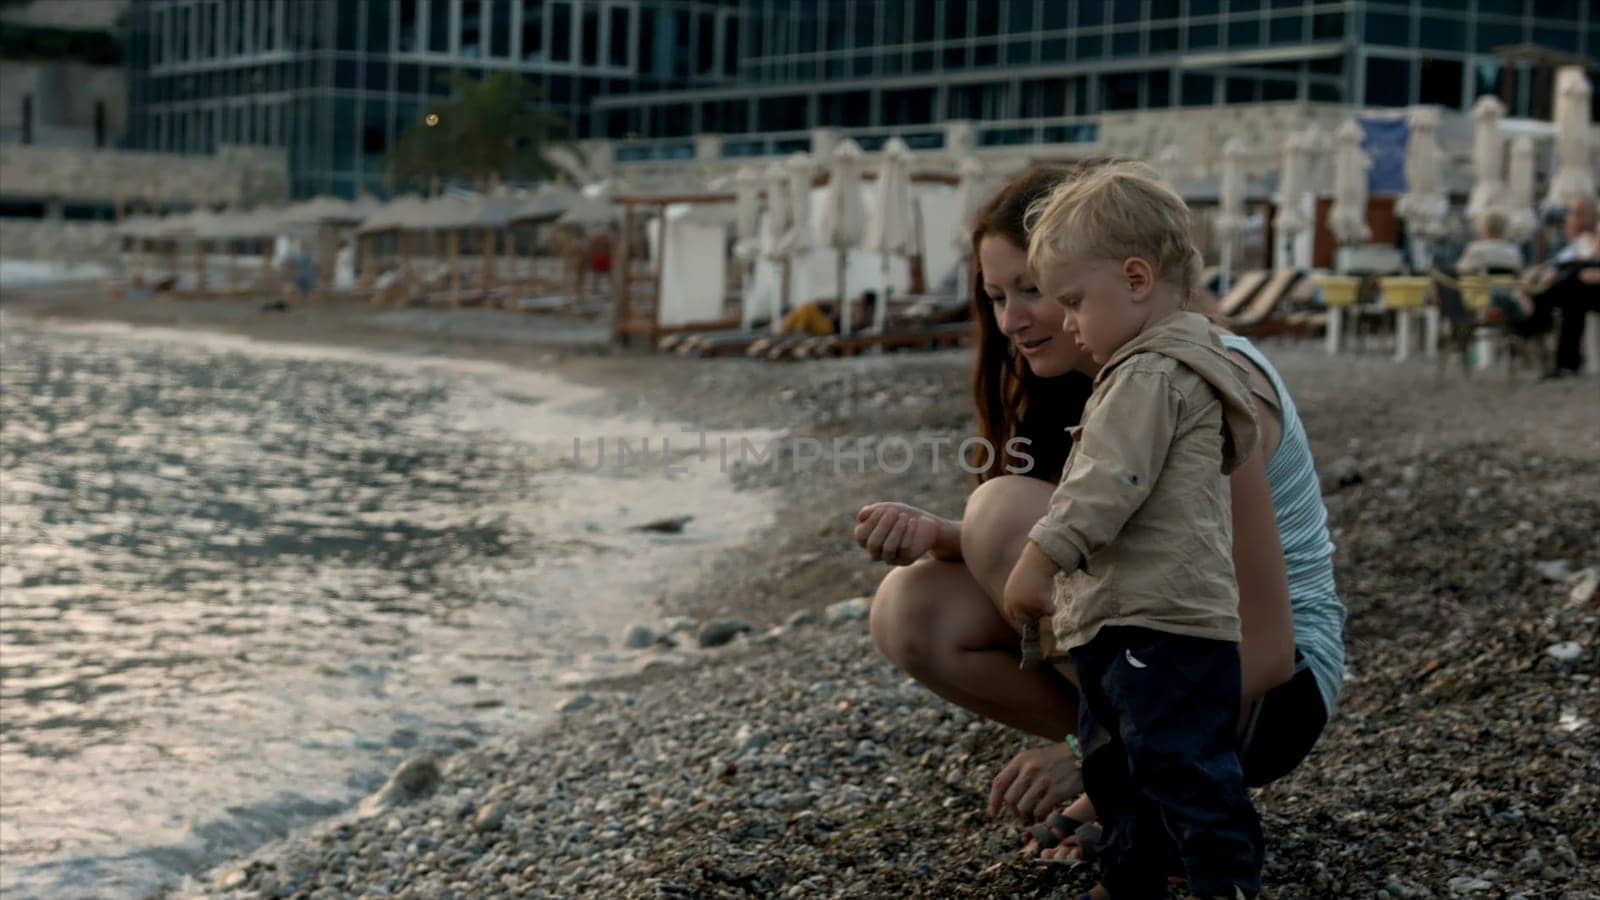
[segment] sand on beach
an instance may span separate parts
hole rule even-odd
[[[1317,345],[1265,344],[1290,385],[1323,472],[1341,593],[1347,603],[1347,682],[1334,720],[1308,762],[1256,796],[1269,835],[1268,887],[1274,897],[1593,897],[1600,880],[1600,667],[1600,603],[1583,571],[1600,568],[1600,389],[1592,378],[1544,384],[1492,374],[1472,379],[1374,355],[1327,358]],[[440,781],[417,801],[316,826],[201,874],[179,894],[247,896],[857,896],[1057,896],[1088,886],[1092,872],[1018,859],[1018,826],[982,817],[990,777],[1013,752],[1038,742],[965,713],[931,695],[877,656],[859,618],[792,624],[714,652],[638,651],[642,674],[571,686],[585,698],[550,731],[503,735],[441,761]],[[785,429],[790,438],[961,438],[971,433],[966,354],[953,352],[781,365],[733,360],[685,360],[542,342],[526,316],[491,339],[441,328],[378,329],[371,311],[336,307],[265,314],[247,304],[151,302],[138,307],[90,297],[30,295],[0,298],[4,315],[96,318],[493,360],[548,370],[599,389],[584,407],[596,415],[648,415],[720,429]],[[704,568],[693,588],[666,595],[662,615],[744,618],[757,633],[870,591],[885,571],[854,549],[848,527],[862,502],[895,498],[955,517],[970,486],[959,470],[919,465],[900,475],[823,463],[810,469],[743,467],[731,475],[739,489],[775,492],[773,523]]]

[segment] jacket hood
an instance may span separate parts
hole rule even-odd
[[[1096,376],[1096,387],[1119,365],[1137,354],[1152,353],[1172,358],[1198,374],[1214,389],[1222,405],[1223,433],[1222,472],[1227,475],[1244,463],[1255,450],[1258,439],[1258,430],[1245,370],[1228,354],[1215,328],[1204,316],[1190,312],[1176,312],[1151,325],[1114,353]]]

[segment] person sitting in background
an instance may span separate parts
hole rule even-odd
[[[785,316],[779,328],[779,334],[825,336],[839,333],[842,316],[835,303],[813,301],[797,307]],[[862,292],[852,309],[852,334],[860,333],[872,325],[877,301],[876,291],[867,290]]]
[[[1582,364],[1582,339],[1587,313],[1600,311],[1600,240],[1597,236],[1597,211],[1594,197],[1584,197],[1570,202],[1564,222],[1564,231],[1567,241],[1563,248],[1545,264],[1531,271],[1524,281],[1526,291],[1518,295],[1517,302],[1525,318],[1511,326],[1522,334],[1544,334],[1554,327],[1554,310],[1562,312],[1554,366],[1545,378],[1561,378],[1577,374]]]
[[[1519,273],[1525,265],[1521,248],[1504,237],[1508,223],[1507,216],[1499,210],[1490,209],[1480,213],[1476,219],[1477,238],[1468,244],[1458,258],[1455,267],[1459,275],[1479,275],[1495,273]]]

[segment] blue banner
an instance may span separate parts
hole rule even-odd
[[[1404,116],[1380,118],[1361,118],[1359,122],[1364,132],[1362,147],[1372,161],[1369,176],[1369,196],[1402,194],[1407,189],[1404,167],[1409,128]]]

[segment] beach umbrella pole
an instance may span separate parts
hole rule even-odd
[[[841,327],[840,332],[842,336],[849,336],[853,329],[853,297],[847,296],[847,285],[846,270],[848,259],[848,250],[839,250],[838,255],[837,280]]]

